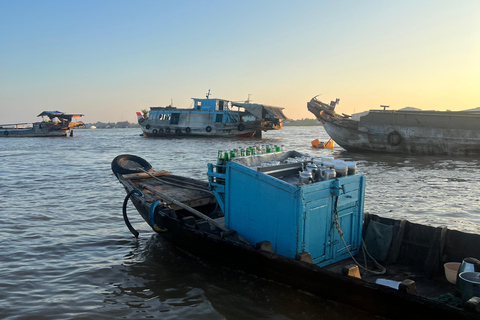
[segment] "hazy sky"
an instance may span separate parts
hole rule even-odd
[[[397,109],[407,106],[425,109],[458,110],[480,107],[480,0],[324,1],[320,0],[306,1],[181,1],[63,0],[57,1],[35,0],[0,0],[0,123],[31,121],[43,110],[57,110],[85,114],[84,122],[109,121],[135,121],[135,112],[154,106],[166,106],[172,101],[176,107],[191,107],[191,97],[204,97],[209,88],[213,97],[235,100],[247,100],[249,93],[254,102],[285,107],[285,114],[294,119],[314,117],[305,107],[308,100],[319,93],[326,102],[341,98],[337,111],[344,113],[360,112],[385,104]]]

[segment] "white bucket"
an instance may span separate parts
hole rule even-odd
[[[322,158],[321,158],[323,162],[330,162],[334,160],[334,157],[328,156],[322,156]]]

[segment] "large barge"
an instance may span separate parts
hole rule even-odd
[[[339,100],[333,101],[329,104],[323,102],[314,97],[307,104],[308,110],[314,114],[318,120],[323,123],[325,130],[336,143],[348,151],[367,151],[410,154],[451,155],[480,154],[480,111],[422,111],[400,110],[396,111],[390,110],[371,110],[358,120],[354,120],[350,115],[339,114],[334,110]]]

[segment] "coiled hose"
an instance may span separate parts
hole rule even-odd
[[[124,221],[130,232],[137,238],[138,238],[139,234],[139,232],[134,229],[132,225],[131,225],[127,216],[127,204],[130,197],[134,194],[141,196],[143,196],[143,193],[140,191],[136,189],[132,190],[126,195],[126,196],[123,203],[123,215]]]

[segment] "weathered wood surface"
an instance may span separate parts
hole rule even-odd
[[[169,175],[170,173],[170,172],[162,170],[160,171],[155,171],[147,173],[141,172],[143,173],[124,174],[123,177],[125,179],[131,179],[129,180],[138,179],[142,179],[149,178],[152,176],[156,176],[154,177],[165,175]]]

